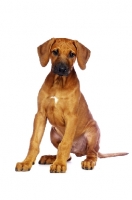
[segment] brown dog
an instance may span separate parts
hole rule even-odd
[[[90,50],[83,45],[77,41],[64,38],[58,39],[53,38],[38,47],[38,53],[40,60],[41,65],[44,67],[48,64],[50,58],[52,65],[51,70],[46,79],[39,92],[38,97],[38,111],[35,116],[34,123],[34,127],[33,134],[30,141],[30,145],[28,153],[24,161],[16,164],[16,171],[26,171],[30,170],[39,152],[39,146],[44,132],[47,119],[48,119],[52,126],[50,135],[52,144],[58,149],[57,156],[48,156],[46,155],[41,157],[39,164],[52,164],[50,167],[50,172],[65,172],[67,168],[67,161],[70,160],[70,152],[75,154],[77,156],[82,156],[86,155],[86,159],[82,161],[81,165],[83,169],[93,169],[96,164],[97,157],[101,158],[126,155],[127,153],[104,154],[98,153],[99,149],[100,131],[96,122],[93,118],[89,110],[86,102],[80,90],[79,80],[78,79],[75,71],[73,65],[76,59],[81,69],[86,69],[86,64],[90,56]]]

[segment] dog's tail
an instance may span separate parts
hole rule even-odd
[[[115,153],[111,153],[103,154],[99,152],[98,153],[98,157],[101,158],[113,157],[120,156],[124,156],[130,154],[125,152]]]

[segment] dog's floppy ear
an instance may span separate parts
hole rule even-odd
[[[78,64],[83,71],[86,67],[86,64],[90,56],[90,52],[91,53],[89,49],[82,44],[77,41],[74,41],[74,45],[76,46],[77,50],[77,60]]]
[[[55,42],[55,38],[51,38],[51,39],[47,41],[41,45],[37,48],[40,61],[41,64],[44,68],[48,63],[49,61],[50,51],[52,44]]]

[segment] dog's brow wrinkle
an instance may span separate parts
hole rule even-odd
[[[53,96],[49,97],[52,98],[55,100],[55,105],[57,103],[59,99],[57,97]]]

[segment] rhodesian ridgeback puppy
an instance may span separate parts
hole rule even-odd
[[[50,168],[50,172],[58,173],[61,172],[66,172],[67,167],[67,163],[70,159],[70,153],[73,153],[77,156],[82,156],[86,155],[86,159],[81,163],[82,168],[88,170],[93,169],[96,164],[98,157],[102,158],[106,157],[121,156],[128,154],[126,153],[122,153],[102,154],[97,151],[99,151],[100,131],[96,121],[94,120],[83,95],[80,90],[80,85],[73,65],[76,59],[80,68],[83,70],[86,68],[86,64],[90,56],[90,50],[80,43],[78,41],[64,38],[53,38],[38,47],[38,53],[41,65],[44,67],[48,64],[50,58],[52,65],[50,72],[46,78],[39,92],[38,97],[38,111],[35,116],[33,134],[31,138],[28,153],[24,161],[16,164],[16,171],[27,171],[31,169],[39,152],[39,146],[45,129],[47,118],[52,126],[50,134],[52,144],[58,149],[57,155],[52,156],[48,155],[42,156],[38,164],[51,164]]]

